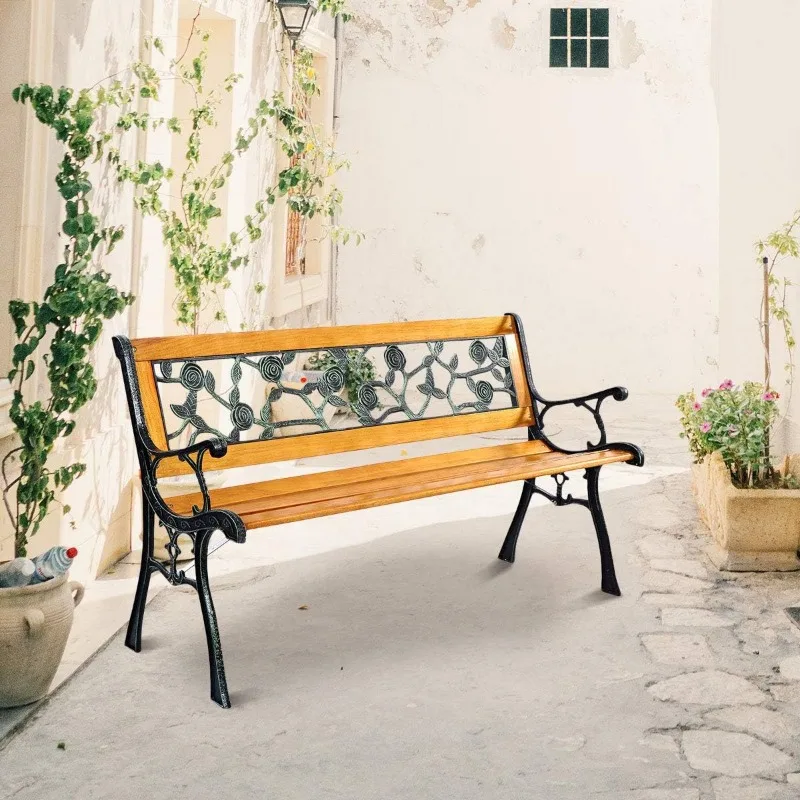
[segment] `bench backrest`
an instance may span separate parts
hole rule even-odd
[[[223,438],[230,443],[226,457],[209,463],[209,469],[222,469],[438,438],[534,425],[535,412],[526,376],[524,344],[514,316],[501,317],[167,337],[116,341],[131,406],[157,448],[171,451],[206,438]],[[348,361],[356,367],[371,363],[375,377],[350,387],[352,396],[344,394]],[[187,465],[173,458],[164,461],[158,471],[163,477],[191,472]],[[299,375],[308,357],[319,353],[322,368],[303,383]],[[350,408],[351,417],[330,421],[333,410]]]

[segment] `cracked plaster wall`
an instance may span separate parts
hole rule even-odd
[[[764,0],[758,4],[757,14],[751,6],[715,0],[712,75],[720,129],[720,340],[721,372],[736,379],[762,379],[762,354],[756,320],[761,288],[761,270],[752,245],[785,223],[800,206],[800,148],[800,114],[793,100],[800,59],[795,32],[800,24],[800,6],[790,0]],[[791,392],[790,417],[782,432],[785,445],[796,453],[800,447],[800,392]],[[790,393],[782,383],[782,368],[785,358],[781,332],[777,325],[772,330],[774,386],[783,391],[785,403]],[[790,311],[800,324],[800,293],[795,286],[787,295]],[[785,273],[796,282],[798,261],[787,262]]]
[[[712,370],[717,357],[718,224],[717,123],[710,81],[711,0],[646,3],[623,0],[612,5],[611,70],[557,71],[548,68],[549,4],[533,0],[351,0],[357,19],[347,26],[340,148],[354,163],[344,180],[346,224],[366,230],[369,239],[361,247],[341,249],[338,297],[340,323],[496,314],[514,310],[525,319],[537,383],[550,395],[622,381],[638,392],[675,393]]]
[[[86,462],[88,472],[68,490],[63,500],[73,508],[74,530],[56,511],[30,545],[33,555],[57,543],[76,545],[81,550],[70,574],[81,581],[90,578],[129,551],[132,540],[136,542],[135,457],[118,365],[109,340],[116,332],[144,336],[167,334],[172,315],[165,289],[171,283],[160,228],[154,219],[143,221],[140,233],[134,222],[131,190],[119,190],[105,164],[95,167],[95,199],[108,224],[123,224],[126,238],[103,263],[116,285],[140,298],[131,310],[109,322],[93,357],[99,389],[91,404],[79,414],[77,430],[56,457],[65,463]],[[37,80],[75,87],[89,86],[123,69],[140,56],[140,35],[151,30],[164,39],[168,59],[182,44],[177,20],[194,15],[198,4],[189,0],[35,0],[0,1],[0,65],[3,76],[0,131],[12,145],[0,154],[0,186],[8,198],[8,220],[0,224],[0,246],[13,256],[25,226],[20,224],[20,184],[28,178],[19,167],[21,127],[27,117],[10,99],[11,87],[29,78],[31,9],[54,10],[54,25],[35,44],[53,63]],[[264,0],[206,0],[201,20],[213,28],[221,19],[232,20],[234,48],[229,59],[234,70],[248,76],[232,93],[231,123],[226,138],[252,114],[252,104],[280,87],[280,72],[268,28],[263,22]],[[28,297],[35,297],[58,262],[63,242],[58,235],[62,211],[51,177],[61,150],[48,139],[45,146],[46,176],[41,247],[26,269],[35,277]],[[267,318],[266,296],[257,297],[250,287],[257,279],[269,285],[272,254],[270,230],[250,269],[232,276],[233,290],[225,297],[233,330],[243,318],[252,328],[262,327]],[[226,207],[234,227],[261,194],[263,178],[275,170],[275,148],[267,141],[247,154],[247,168],[232,175]],[[171,164],[171,139],[162,129],[146,139],[147,158]],[[14,257],[9,257],[0,268],[0,300],[4,305],[15,277]],[[13,536],[4,511],[0,516],[0,561],[11,557]],[[172,115],[173,88],[167,80],[162,90],[160,104],[150,105],[153,116]],[[133,137],[129,137],[124,156],[131,160],[136,154]],[[10,445],[11,439],[0,440],[0,456]],[[0,348],[8,343],[3,338],[0,328]]]

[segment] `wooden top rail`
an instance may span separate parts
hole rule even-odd
[[[297,350],[311,350],[327,348],[472,338],[485,338],[516,333],[512,316],[447,320],[427,322],[409,322],[246,332],[221,333],[148,338],[132,340],[135,361],[177,360]]]

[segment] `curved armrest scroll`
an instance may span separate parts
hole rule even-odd
[[[550,409],[559,406],[572,405],[576,407],[586,409],[592,416],[599,432],[599,439],[596,443],[587,442],[587,449],[592,450],[604,449],[608,447],[605,425],[601,415],[601,406],[605,399],[612,398],[617,401],[624,401],[628,396],[628,389],[618,386],[573,398],[552,401],[544,399],[536,393],[536,399],[540,406],[538,417],[539,428],[544,428],[544,418]],[[635,447],[638,462],[642,460],[641,451]],[[634,446],[626,444],[623,450]],[[614,445],[614,447],[624,447],[621,445]]]

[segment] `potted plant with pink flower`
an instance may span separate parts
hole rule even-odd
[[[793,341],[791,322],[784,302],[787,280],[776,277],[775,268],[781,258],[800,254],[792,233],[800,221],[799,214],[792,222],[757,246],[763,273],[762,311],[759,326],[764,352],[764,381],[735,385],[732,380],[725,380],[716,388],[705,388],[698,399],[693,391],[680,395],[676,404],[681,414],[682,438],[686,439],[693,457],[693,489],[701,518],[711,531],[714,541],[707,551],[713,562],[721,569],[737,571],[800,570],[800,475],[795,472],[800,458],[785,456],[779,466],[772,446],[773,432],[779,416],[779,393],[771,388],[770,324],[774,320],[780,322],[789,359],[787,381],[791,381]]]

